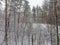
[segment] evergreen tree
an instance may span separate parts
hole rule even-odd
[[[34,21],[35,23],[36,15],[36,9],[37,8],[33,7],[32,12]]]

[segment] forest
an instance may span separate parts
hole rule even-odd
[[[31,3],[27,0],[0,0],[0,45],[60,45],[60,0],[44,0],[42,6],[37,5],[32,7],[31,9],[31,5],[28,3]]]

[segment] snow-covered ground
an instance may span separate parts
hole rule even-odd
[[[39,37],[40,35],[40,39],[41,43],[40,41],[41,45],[48,45],[46,44],[50,45],[51,44],[49,40],[46,39],[50,37],[49,35],[51,34],[48,32],[48,29],[47,24],[34,23],[33,25],[32,23],[32,32],[35,36],[34,37],[35,42],[34,40],[34,45],[39,45]],[[8,41],[9,45],[15,45],[16,44],[15,39],[15,38],[14,34],[15,36],[14,32],[12,32],[8,33],[9,37],[8,35]],[[0,45],[1,43],[4,45],[4,34],[5,35],[4,31],[0,31]],[[24,36],[23,41],[23,45],[28,45],[28,37],[26,36]],[[18,45],[21,45],[21,40],[22,42],[21,38],[22,40],[21,36],[20,36],[17,41],[18,43]],[[30,39],[30,45],[32,45],[31,38]],[[59,28],[60,30],[60,25]],[[48,36],[47,37],[47,35],[48,35]],[[2,42],[3,42],[3,43],[2,43]]]

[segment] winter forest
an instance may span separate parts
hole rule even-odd
[[[36,5],[36,2],[39,3],[37,2],[38,0],[31,0],[31,1],[33,1],[30,6],[30,2],[29,2],[30,0],[29,1],[28,0],[0,0],[0,45],[60,45],[60,0],[43,0],[42,3],[40,3],[41,4],[41,6],[38,5],[38,4]],[[33,6],[31,7],[32,4]],[[33,5],[33,3],[35,4]],[[34,5],[36,5],[35,7]],[[35,1],[36,1],[36,2]],[[35,2],[35,3],[34,2]]]

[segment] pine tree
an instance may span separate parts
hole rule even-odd
[[[36,15],[36,9],[33,5],[32,13],[33,11],[32,15],[33,13],[33,19],[35,23]]]

